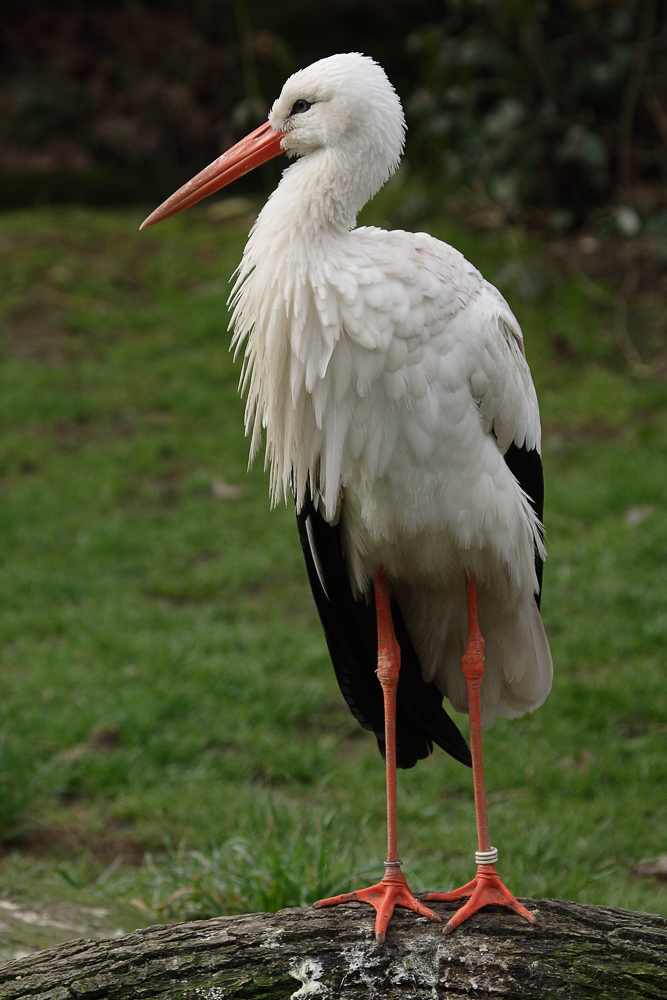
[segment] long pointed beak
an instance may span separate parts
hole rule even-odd
[[[144,229],[174,215],[209,196],[260,165],[283,152],[280,144],[284,133],[276,132],[267,122],[251,133],[205,168],[173,194],[146,218],[139,229]]]

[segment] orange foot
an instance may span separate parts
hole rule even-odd
[[[492,904],[507,906],[534,924],[537,919],[507,889],[496,872],[494,864],[478,864],[476,878],[460,888],[446,893],[433,892],[421,894],[421,898],[430,901],[453,901],[468,897],[468,902],[455,913],[444,928],[444,933],[449,934],[459,925],[484,906]]]
[[[405,877],[401,871],[399,864],[387,864],[385,875],[380,882],[368,888],[317,901],[313,904],[314,908],[321,908],[347,902],[358,901],[370,903],[376,909],[375,935],[378,945],[384,942],[386,929],[396,906],[401,906],[412,910],[436,922],[441,922],[441,917],[417,899],[409,888]]]

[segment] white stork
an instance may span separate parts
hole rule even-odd
[[[514,718],[541,705],[550,691],[553,664],[539,612],[542,560],[542,478],[539,411],[519,325],[501,294],[456,250],[427,234],[355,227],[357,213],[395,171],[403,149],[405,125],[400,101],[380,65],[356,52],[325,58],[289,77],[266,122],[177,191],[142,224],[146,227],[186,208],[282,151],[295,159],[262,210],[250,234],[232,293],[234,348],[246,347],[241,386],[248,393],[246,423],[253,458],[265,433],[273,504],[292,493],[310,581],[342,693],[357,720],[377,737],[387,768],[388,848],[385,877],[375,886],[315,903],[318,907],[362,899],[376,907],[375,938],[381,943],[396,904],[441,919],[412,894],[401,871],[396,838],[396,767],[411,767],[437,744],[464,764],[471,761],[465,741],[441,705],[444,694],[458,711],[469,711],[478,836],[476,879],[452,893],[426,894],[425,899],[469,899],[447,922],[446,933],[486,903],[502,903],[531,920],[532,916],[507,890],[494,869],[498,854],[488,838],[480,732],[499,716]]]

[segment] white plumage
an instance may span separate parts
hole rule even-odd
[[[510,718],[540,706],[551,688],[552,659],[534,596],[538,589],[533,552],[544,558],[540,523],[502,456],[511,445],[540,450],[538,406],[518,323],[502,296],[458,251],[426,234],[353,227],[359,210],[396,169],[403,147],[404,123],[399,100],[380,66],[355,53],[331,56],[290,77],[268,118],[284,149],[297,156],[254,224],[232,293],[235,349],[246,346],[242,387],[248,391],[246,422],[255,456],[264,432],[274,503],[294,489],[299,507],[309,479],[319,487],[319,509],[330,523],[340,521],[351,582],[356,594],[366,593],[380,565],[401,608],[427,680],[433,680],[459,712],[468,708],[461,659],[466,640],[466,574],[476,574],[480,628],[487,644],[481,718],[486,727],[499,715]]]

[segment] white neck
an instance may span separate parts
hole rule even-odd
[[[298,233],[303,243],[310,245],[311,238],[327,229],[333,233],[350,230],[355,226],[358,213],[387,179],[387,171],[380,166],[373,166],[370,157],[365,156],[363,151],[354,154],[335,148],[321,148],[301,157],[286,169],[278,187],[271,196],[256,223],[259,228],[276,221],[294,238]]]
[[[245,433],[252,432],[251,460],[257,452],[264,429],[274,502],[288,493],[293,480],[300,500],[308,475],[317,475],[324,491],[329,483],[326,500],[329,514],[332,518],[338,494],[340,445],[327,446],[329,464],[336,454],[335,468],[326,471],[321,464],[327,430],[322,423],[324,410],[331,414],[330,386],[325,374],[341,334],[338,293],[340,289],[332,275],[343,272],[352,252],[351,233],[357,213],[384,178],[370,176],[369,167],[345,168],[332,150],[317,150],[290,166],[256,221],[247,244],[232,293],[234,337],[233,344],[236,351],[247,338],[241,387],[248,390]]]

